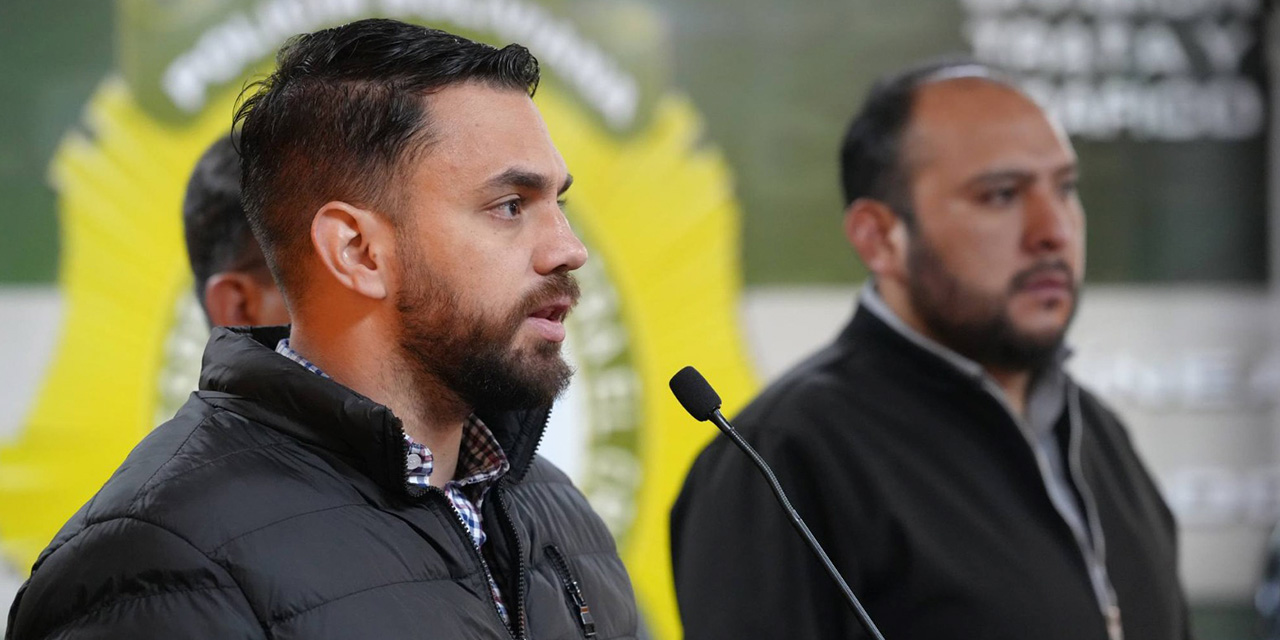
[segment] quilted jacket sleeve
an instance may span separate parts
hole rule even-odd
[[[267,634],[233,577],[219,564],[178,535],[157,524],[129,517],[120,517],[85,525],[64,534],[38,559],[30,579],[21,588],[9,614],[6,640],[126,638],[146,639],[267,638]]]

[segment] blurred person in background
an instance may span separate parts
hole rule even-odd
[[[183,204],[184,234],[197,297],[210,326],[284,325],[290,322],[284,300],[274,282],[257,240],[253,236],[240,199],[241,172],[239,155],[230,136],[225,136],[212,143],[198,161],[188,182]]]
[[[1078,306],[1085,259],[1085,217],[1076,189],[1077,158],[1064,132],[1015,85],[985,65],[943,60],[885,78],[874,87],[847,132],[841,152],[846,237],[872,274],[851,321],[835,342],[778,379],[736,418],[736,426],[772,465],[795,505],[887,638],[1034,638],[1038,640],[1167,640],[1188,635],[1188,613],[1178,574],[1175,522],[1117,416],[1067,374],[1064,337]],[[689,638],[822,639],[864,637],[851,609],[803,543],[746,457],[721,435],[698,457],[672,512],[672,544],[678,603]]]
[[[215,328],[206,349],[199,389],[177,415],[145,437],[96,496],[73,517],[39,558],[11,610],[7,638],[285,638],[635,638],[638,624],[634,595],[609,531],[564,474],[535,453],[552,404],[572,374],[562,357],[563,321],[579,294],[571,273],[586,261],[586,250],[569,226],[560,201],[572,180],[531,97],[539,80],[537,60],[519,44],[497,49],[444,32],[387,20],[365,20],[293,38],[279,53],[277,69],[238,110],[245,211],[293,319],[292,327]]]

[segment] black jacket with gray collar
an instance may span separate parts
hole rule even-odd
[[[909,340],[863,307],[836,341],[776,381],[734,419],[738,430],[772,466],[793,503],[888,639],[1105,640],[1120,635],[1111,632],[1074,530],[1054,506],[1032,446],[1007,409],[974,378]],[[672,547],[678,600],[688,639],[820,640],[865,638],[850,608],[795,532],[753,466],[721,435],[697,458],[672,513]],[[1075,434],[1070,451],[1082,482],[1074,487],[1102,534],[1094,544],[1103,558],[1118,610],[1108,611],[1126,640],[1170,640],[1187,637],[1188,611],[1177,573],[1175,521],[1116,416],[1094,396],[1070,383],[1068,397],[1076,410],[1063,411],[1055,430],[1060,436]]]
[[[176,416],[142,440],[96,496],[73,517],[39,558],[10,611],[7,638],[255,638],[504,639],[635,638],[638,624],[633,592],[608,530],[563,473],[534,454],[550,410],[479,414],[507,453],[512,470],[492,488],[482,507],[487,538],[482,559],[442,490],[409,491],[406,484],[405,445],[399,420],[386,408],[273,352],[272,347],[285,335],[282,328],[214,331],[207,348],[200,387]],[[486,567],[500,587],[513,624],[504,626],[487,586]]]

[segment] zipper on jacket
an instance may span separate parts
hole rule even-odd
[[[501,610],[492,592],[496,583],[492,573],[480,550],[475,546],[470,532],[462,516],[443,489],[432,485],[424,486],[408,485],[407,469],[400,481],[405,482],[410,497],[421,497],[432,493],[440,497],[446,510],[453,516],[452,520],[457,526],[456,530],[461,534],[466,547],[471,551],[473,557],[482,569],[486,580],[485,588],[490,592],[488,598],[499,624],[513,640],[525,640],[523,632],[523,620],[520,621],[521,630],[518,634],[513,632],[508,622],[510,613],[505,621]],[[397,430],[400,436],[401,450],[400,460],[406,459],[410,452],[407,436],[400,425]],[[490,491],[491,498],[496,492],[497,484]]]
[[[547,544],[544,548],[544,552],[551,562],[553,569],[560,579],[566,594],[569,598],[571,605],[570,610],[575,616],[582,631],[584,638],[590,639],[596,637],[596,630],[594,620],[587,603],[582,595],[580,587],[566,559],[557,547],[553,544]]]
[[[1080,390],[1074,383],[1068,382],[1067,395],[1068,420],[1072,430],[1069,450],[1064,456],[1068,472],[1081,497],[1083,515],[1086,519],[1092,543],[1092,549],[1080,549],[1085,558],[1087,567],[1096,562],[1101,568],[1105,584],[1099,597],[1110,640],[1124,640],[1121,611],[1116,593],[1106,563],[1106,545],[1095,498],[1090,487],[1084,477],[1081,456],[1082,439],[1084,429],[1080,406]]]
[[[515,543],[517,555],[517,577],[514,585],[515,595],[514,607],[509,609],[507,620],[516,620],[515,629],[503,618],[497,602],[489,595],[494,612],[502,626],[513,640],[527,640],[525,608],[525,585],[528,579],[528,568],[521,539],[502,499],[502,487],[512,478],[510,473],[498,479],[488,494],[488,499],[496,499],[497,511]],[[432,486],[424,488],[440,495],[451,513],[475,559],[483,569],[487,581],[486,588],[497,584],[488,565],[479,549],[472,543],[470,533],[462,517],[442,489]],[[550,409],[543,418],[542,428],[533,444],[528,463],[523,466],[514,481],[519,482],[527,474],[537,450],[543,438],[550,419]],[[406,441],[402,446],[403,452],[402,459],[408,455],[409,449]],[[415,491],[411,488],[410,495],[421,495],[426,492]],[[400,434],[403,440],[404,433],[401,427]]]
[[[528,462],[519,471],[519,475],[511,479],[515,482],[521,482],[527,474],[533,463],[533,459],[536,455],[537,449],[544,438],[551,414],[551,409],[548,409],[544,417],[542,427],[533,443],[533,447],[530,453]]]
[[[515,584],[515,601],[513,611],[517,621],[516,630],[513,635],[519,640],[527,640],[527,623],[525,611],[525,596],[529,570],[526,560],[523,544],[505,503],[502,498],[505,494],[504,487],[511,482],[520,482],[528,473],[536,456],[536,451],[545,435],[550,418],[550,407],[543,417],[542,426],[529,452],[528,459],[524,461],[521,468],[499,478],[491,490],[490,497],[496,500],[496,511],[502,519],[501,525],[505,525],[515,545],[517,556],[517,578]]]
[[[518,640],[523,640],[527,637],[526,630],[526,620],[524,596],[528,579],[528,571],[523,544],[505,503],[502,498],[506,494],[503,489],[508,479],[504,476],[497,481],[490,494],[490,498],[496,500],[496,511],[502,520],[499,526],[505,526],[510,534],[515,546],[517,559],[517,577],[513,587],[516,592],[513,612],[514,618],[517,622],[515,634]]]
[[[1094,497],[1081,468],[1080,450],[1084,427],[1079,404],[1079,387],[1069,380],[1066,382],[1065,399],[1070,435],[1068,446],[1062,453],[1065,473],[1080,495],[1081,516],[1087,529],[1089,542],[1085,543],[1076,538],[1076,545],[1083,562],[1110,640],[1123,640],[1122,618],[1117,595],[1111,582],[1106,564],[1105,542]],[[1035,443],[999,390],[986,387],[985,380],[982,385],[1002,406],[1027,444],[1048,495],[1049,474],[1043,465]],[[1094,579],[1095,566],[1101,568],[1104,585],[1098,585]],[[1065,518],[1050,494],[1049,500],[1065,523]]]
[[[454,506],[443,489],[431,485],[428,490],[442,498],[448,511],[453,515],[453,522],[457,524],[466,546],[471,550],[474,559],[478,562],[484,573],[486,580],[485,589],[490,591],[488,599],[501,626],[513,640],[523,640],[523,633],[517,634],[513,633],[507,621],[503,620],[500,608],[491,591],[496,582],[487,563],[480,552],[475,546],[472,540],[471,535],[461,515]]]

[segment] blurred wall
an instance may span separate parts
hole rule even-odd
[[[0,240],[0,362],[0,440],[19,452],[0,457],[0,504],[26,504],[13,497],[41,482],[35,455],[21,451],[49,379],[80,360],[111,357],[75,341],[75,328],[110,322],[87,311],[66,283],[80,269],[106,271],[94,309],[111,309],[107,297],[135,295],[156,302],[147,336],[103,334],[96,339],[134,341],[154,355],[133,384],[166,387],[148,394],[126,439],[136,439],[190,389],[202,331],[187,298],[172,223],[152,229],[167,258],[163,286],[140,292],[125,276],[155,268],[143,230],[121,246],[144,251],[116,270],[105,251],[83,265],[89,229],[116,225],[133,207],[94,208],[106,193],[165,218],[193,156],[229,117],[229,98],[244,79],[266,67],[269,35],[374,14],[406,15],[492,41],[525,40],[544,61],[549,79],[539,99],[560,144],[600,170],[597,191],[577,199],[576,220],[601,264],[581,333],[612,338],[572,344],[589,380],[569,394],[567,417],[547,446],[584,484],[616,530],[641,544],[663,530],[666,505],[687,459],[710,434],[679,421],[656,378],[670,359],[722,371],[731,405],[833,335],[847,318],[863,271],[840,236],[835,154],[846,121],[875,75],[928,56],[960,50],[1013,67],[1071,130],[1083,163],[1082,194],[1089,216],[1089,286],[1075,330],[1073,369],[1120,410],[1182,523],[1184,575],[1207,637],[1243,637],[1265,534],[1280,514],[1275,389],[1280,382],[1270,245],[1280,216],[1267,216],[1268,184],[1278,184],[1267,142],[1273,137],[1263,25],[1272,5],[1261,0],[904,0],[888,3],[865,0],[604,0],[368,0],[53,0],[0,3],[0,168],[4,232]],[[684,329],[636,311],[706,304],[702,291],[715,291],[728,316],[665,343],[658,338]],[[646,263],[626,219],[656,214],[657,231],[642,237],[659,259]],[[673,467],[647,467],[637,450],[678,449]],[[135,186],[163,177],[166,188],[113,194],[103,174]],[[638,417],[605,433],[584,425],[618,413]],[[661,590],[664,569],[632,566],[639,578]],[[24,515],[0,510],[0,539]],[[662,557],[666,542],[634,550],[635,557]],[[713,263],[692,260],[714,234]],[[657,594],[649,607],[669,618],[670,600]],[[616,191],[637,201],[633,211],[607,198]],[[81,371],[80,385],[106,383]],[[174,150],[158,151],[155,143],[176,140]]]

